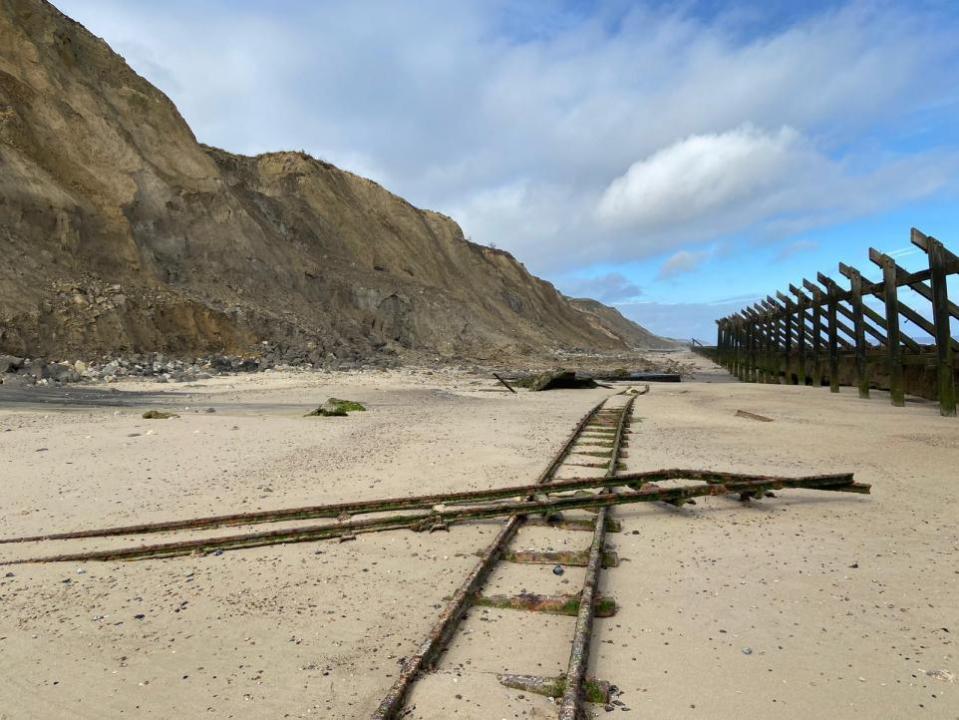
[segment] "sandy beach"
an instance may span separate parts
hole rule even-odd
[[[689,354],[698,372],[678,384],[657,384],[635,403],[627,470],[681,467],[790,475],[848,471],[874,488],[869,496],[785,490],[754,504],[718,496],[679,508],[657,504],[616,508],[624,531],[608,536],[623,562],[602,574],[603,589],[620,604],[616,617],[597,620],[590,671],[622,689],[615,717],[716,718],[959,718],[957,635],[959,631],[959,426],[924,400],[893,408],[884,392],[862,401],[854,391],[736,383],[717,367]],[[361,535],[351,542],[321,541],[158,561],[0,566],[0,718],[368,718],[443,606],[499,526],[488,520],[433,534],[405,531]],[[70,388],[71,398],[41,405],[27,393],[0,397],[0,538],[301,505],[531,483],[587,409],[616,390],[602,389],[508,394],[491,379],[456,370],[396,369],[345,373],[276,372],[220,377],[180,386],[137,382]],[[565,669],[573,618],[476,608],[433,674],[418,683],[410,700],[411,718],[555,718],[552,701],[498,685],[496,672],[555,674]],[[578,589],[583,570],[509,565],[489,581],[495,592]],[[0,545],[1,560],[158,541],[144,537]],[[369,411],[344,418],[302,417],[331,395],[362,401]],[[525,527],[518,542],[532,548],[558,542],[549,528]],[[176,419],[144,420],[147,408],[176,412]],[[233,529],[175,534],[177,539],[237,532]],[[737,409],[767,416],[768,423],[735,416]]]

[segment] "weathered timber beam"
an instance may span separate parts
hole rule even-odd
[[[803,286],[811,292],[816,299],[818,306],[826,308],[827,324],[823,329],[827,342],[829,341],[829,293],[832,291],[827,287],[825,291],[819,286],[811,282],[807,279],[803,279]],[[836,333],[836,343],[846,349],[852,349],[853,345]],[[844,332],[848,332],[850,337],[854,337],[851,329],[844,325],[837,318],[836,323],[837,330],[841,328]],[[837,313],[840,307],[837,300],[835,304]]]
[[[956,256],[949,252],[941,242],[912,228],[911,241],[924,250],[928,258],[930,274],[930,286],[932,295],[933,323],[935,330],[937,361],[938,396],[941,416],[957,416],[956,392],[953,368],[953,339],[951,335],[949,306],[947,285],[948,265],[957,261]]]
[[[928,301],[932,302],[933,296],[931,288],[925,282],[913,280],[914,275],[909,273],[906,269],[899,265],[889,256],[871,247],[869,251],[870,260],[877,265],[882,266],[885,258],[894,265],[897,286],[904,287],[908,287]],[[959,305],[948,300],[947,307],[949,312],[952,317],[959,319]]]
[[[835,306],[837,312],[854,324],[852,328],[837,319],[836,323],[838,329],[842,330],[853,342],[853,348],[857,340],[856,323],[856,314],[851,291],[844,290],[835,281],[821,273],[817,273],[817,280],[828,288],[831,294],[836,299]],[[850,308],[847,308],[841,304],[844,301],[850,303]]]

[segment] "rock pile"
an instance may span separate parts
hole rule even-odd
[[[88,381],[115,382],[124,378],[152,379],[158,383],[189,382],[208,379],[220,374],[256,372],[272,368],[289,368],[294,366],[275,363],[268,359],[218,355],[204,358],[198,358],[191,361],[170,358],[158,353],[122,358],[105,359],[99,362],[69,361],[49,361],[41,359],[27,359],[6,355],[0,355],[0,383],[20,386],[62,384]]]

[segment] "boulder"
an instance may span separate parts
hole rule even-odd
[[[23,367],[24,363],[24,359],[9,355],[0,355],[0,373],[11,373]]]

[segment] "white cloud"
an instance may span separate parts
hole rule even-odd
[[[725,133],[690,136],[656,152],[647,158],[634,163],[625,174],[613,180],[604,192],[597,209],[600,220],[612,226],[627,227],[638,232],[661,232],[715,215],[735,213],[742,205],[755,203],[781,187],[784,179],[816,158],[808,157],[796,131],[787,127],[771,133],[747,125]]]

